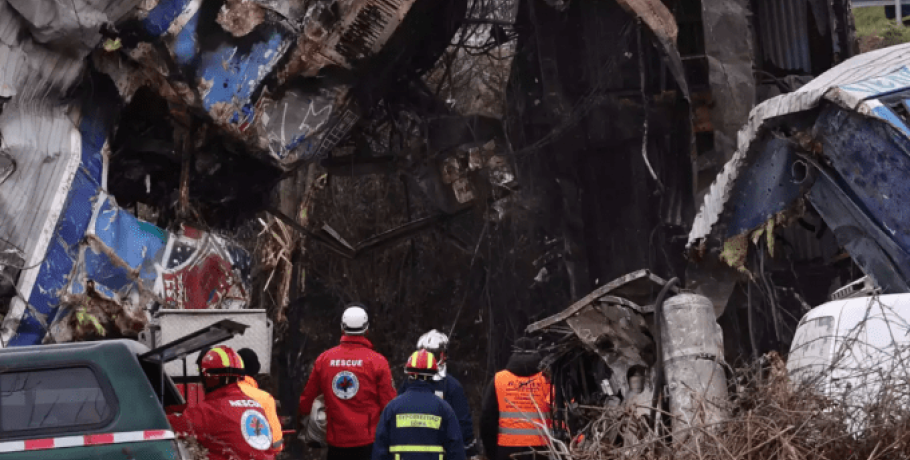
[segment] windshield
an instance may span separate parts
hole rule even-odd
[[[67,431],[71,428],[81,428],[103,424],[110,420],[115,412],[112,401],[106,394],[92,369],[88,367],[72,367],[59,369],[41,369],[2,373],[0,377],[0,432],[6,433],[29,430]]]
[[[822,316],[804,322],[798,327],[793,340],[787,367],[791,378],[795,381],[806,383],[821,374],[830,364],[833,345],[835,317],[831,316]]]

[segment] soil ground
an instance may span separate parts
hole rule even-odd
[[[857,35],[861,53],[898,44],[910,42],[910,19],[904,18],[904,27],[898,27],[894,19],[888,19],[885,15],[885,7],[865,7],[861,8],[853,8]]]

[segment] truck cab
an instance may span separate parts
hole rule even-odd
[[[141,358],[149,352],[148,347],[131,340],[106,340],[102,341],[5,348],[0,352],[0,460],[24,460],[53,458],[60,460],[133,459],[172,460],[185,458],[165,415],[164,406],[183,403],[183,399],[170,378],[163,373],[160,362]]]

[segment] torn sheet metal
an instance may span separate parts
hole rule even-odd
[[[101,68],[114,79],[123,96],[128,99],[142,85],[152,86],[170,102],[201,108],[221,127],[266,159],[287,170],[292,169],[302,162],[324,157],[349,131],[360,117],[359,110],[349,99],[350,85],[342,84],[301,85],[286,81],[298,77],[301,70],[294,68],[295,56],[288,56],[293,47],[295,53],[301,52],[300,41],[305,37],[252,2],[215,2],[199,0],[162,0],[142,17],[140,34],[149,39],[126,53],[140,68],[127,71],[111,57],[101,58]],[[275,77],[285,86],[273,96],[266,82]],[[382,23],[377,16],[375,24],[387,24],[389,35],[399,23],[400,17],[391,23]],[[311,56],[314,72],[322,69],[318,54]],[[162,56],[157,51],[158,42],[163,44],[170,56]],[[376,31],[351,29],[353,35],[358,30],[371,39]],[[332,27],[332,34],[349,29]],[[345,35],[338,38],[340,48],[344,42]],[[259,8],[252,12],[242,13],[248,8]],[[319,3],[309,11],[318,9]]]
[[[910,292],[910,265],[907,253],[890,239],[848,196],[832,179],[825,175],[821,175],[807,197],[831,229],[838,241],[852,256],[858,266],[874,280],[875,285],[885,292]]]
[[[678,26],[672,12],[659,0],[617,0],[618,5],[638,18],[654,33],[666,56],[668,66],[685,98],[689,100],[689,91],[682,60],[677,47]]]
[[[34,107],[30,110],[23,110],[16,104],[8,104],[0,116],[0,151],[15,167],[8,171],[8,176],[0,184],[0,250],[14,251],[19,262],[13,265],[22,266],[34,265],[38,261],[26,255],[39,253],[43,254],[50,239],[49,223],[55,222],[63,207],[62,200],[54,198],[65,195],[66,184],[72,183],[79,167],[79,134],[65,107]]]
[[[279,79],[284,81],[293,76],[316,77],[325,67],[336,67],[352,69],[356,63],[377,54],[405,18],[415,0],[318,0],[309,8],[303,21],[303,32],[299,37],[294,51],[287,66],[281,72]]]
[[[650,362],[644,355],[652,350],[654,345],[652,337],[642,332],[648,330],[648,325],[641,314],[625,306],[604,303],[593,306],[577,313],[565,322],[587,348],[600,356],[611,370],[610,386],[625,395],[630,392],[626,377],[632,366],[650,367]]]
[[[100,30],[104,24],[115,23],[124,18],[142,0],[70,0],[66,1],[56,0],[6,0],[17,12],[26,23],[32,37],[38,42],[52,49],[68,53],[74,53],[83,58],[90,53],[101,40]]]
[[[724,212],[738,177],[748,165],[747,158],[755,152],[753,144],[769,120],[789,114],[807,111],[818,106],[821,100],[829,100],[847,109],[860,110],[860,103],[873,96],[899,88],[899,82],[904,79],[902,68],[910,63],[910,43],[858,55],[833,68],[794,92],[785,94],[761,103],[751,111],[749,120],[739,133],[737,151],[712,185],[692,225],[687,244],[688,249],[708,237]]]
[[[563,321],[594,303],[608,297],[605,302],[621,303],[612,299],[615,298],[624,299],[629,307],[643,313],[653,312],[653,299],[666,281],[647,270],[638,270],[610,282],[596,289],[560,313],[531,324],[526,329],[526,333],[534,333]],[[673,287],[670,292],[675,293],[679,292],[678,288]]]
[[[61,136],[71,148],[59,157],[69,162],[70,174],[61,173],[58,187],[47,187],[49,203],[40,214],[34,212],[39,226],[33,235],[38,235],[25,257],[26,263],[17,287],[26,298],[15,298],[0,330],[0,338],[5,346],[34,345],[48,339],[46,332],[50,328],[53,340],[62,341],[109,334],[134,336],[147,322],[146,310],[156,304],[180,308],[242,308],[249,300],[250,257],[245,251],[222,238],[185,227],[180,234],[172,234],[138,219],[120,209],[104,191],[107,172],[106,149],[109,114],[88,102],[76,129]],[[20,183],[19,175],[26,172],[17,170],[9,179]],[[55,169],[52,162],[45,167],[50,174]],[[19,114],[23,111],[9,111],[3,114]],[[37,152],[27,151],[34,156],[41,157]]]
[[[772,139],[762,145],[750,173],[745,175],[734,186],[731,196],[731,213],[726,238],[730,238],[752,230],[766,222],[776,214],[789,208],[806,191],[811,183],[805,175],[806,167],[799,168],[794,143],[784,139]]]
[[[650,326],[645,320],[644,314],[653,312],[653,302],[666,281],[645,270],[639,270],[612,281],[592,292],[560,313],[529,325],[526,329],[527,334],[541,334],[568,328],[586,349],[600,357],[610,370],[609,383],[614,392],[629,395],[628,373],[631,368],[637,366],[644,369],[650,368],[654,361],[654,342]],[[543,360],[550,363],[560,360],[559,355],[568,352],[564,350]],[[670,291],[679,292],[675,287]]]
[[[10,98],[21,93],[24,101],[39,98],[62,95],[71,88],[78,78],[84,66],[84,60],[78,55],[61,54],[47,48],[32,38],[27,29],[27,24],[6,0],[0,0],[0,98]]]
[[[724,234],[723,240],[741,237],[761,225],[771,217],[794,207],[800,197],[808,198],[840,244],[885,293],[906,292],[910,283],[910,220],[905,211],[905,204],[910,197],[910,184],[905,180],[910,173],[910,104],[910,56],[906,45],[884,49],[864,62],[882,71],[875,75],[852,60],[832,70],[837,75],[866,74],[860,80],[828,78],[829,85],[810,82],[807,90],[769,100],[753,111],[753,118],[740,135],[744,145],[718,182],[735,179],[727,184],[726,196],[716,209],[718,224],[703,236]],[[816,107],[821,99],[828,102],[818,110],[776,120],[776,135],[757,135],[758,115],[771,110],[784,115],[790,102],[790,109]],[[706,222],[704,209],[696,224]],[[696,240],[694,228],[689,244]],[[754,137],[751,141],[746,136],[751,132]],[[819,95],[819,99],[807,99]]]

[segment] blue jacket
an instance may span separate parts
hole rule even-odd
[[[372,460],[466,460],[458,420],[451,406],[434,394],[433,386],[428,382],[414,380],[404,394],[400,395],[388,404],[383,411],[376,432],[376,437],[372,454]]]
[[[479,454],[479,450],[476,445],[474,434],[473,420],[471,410],[466,397],[462,386],[458,380],[448,373],[442,380],[434,380],[430,382],[436,395],[444,399],[453,409],[458,419],[463,439],[466,456],[471,457]],[[405,379],[398,389],[398,395],[403,394],[415,380]]]

